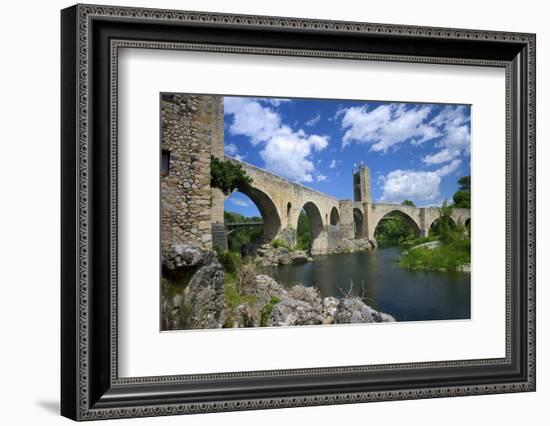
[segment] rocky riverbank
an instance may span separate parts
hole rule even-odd
[[[392,316],[378,311],[367,305],[360,297],[348,296],[342,298],[328,297],[322,298],[316,288],[299,285],[286,289],[269,276],[257,273],[253,265],[245,265],[237,274],[233,289],[238,292],[237,300],[228,300],[226,296],[228,289],[223,286],[229,284],[215,252],[202,250],[186,245],[175,245],[163,255],[162,330],[189,329],[263,327],[333,324],[390,322],[396,321]],[[289,251],[283,254],[297,253]],[[295,259],[289,256],[285,259]]]
[[[265,244],[257,249],[255,261],[259,266],[273,266],[296,263],[301,263],[314,260],[304,250],[290,250],[289,248],[281,246],[279,247],[274,247],[270,244]]]
[[[265,244],[256,249],[256,255],[255,262],[259,265],[264,267],[290,264],[295,263],[300,263],[315,260],[305,250],[293,250],[284,246],[280,246],[276,247],[271,244]],[[348,239],[342,239],[336,243],[336,245],[330,248],[326,254],[343,254],[369,250],[375,247],[373,242],[367,239],[358,239],[354,240]]]

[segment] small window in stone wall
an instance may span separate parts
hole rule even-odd
[[[170,156],[170,152],[167,150],[162,150],[161,165],[161,176],[166,177],[164,176],[168,176],[169,172]]]

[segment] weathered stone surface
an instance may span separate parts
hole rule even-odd
[[[268,324],[270,326],[287,326],[310,325],[315,325],[322,324],[322,317],[321,312],[305,302],[289,298],[285,298],[274,306]]]
[[[212,216],[211,206],[210,169],[210,154],[223,155],[223,97],[214,96],[173,94],[163,96],[161,102],[161,145],[164,157],[169,158],[168,171],[161,176],[160,188],[161,194],[161,246],[162,250],[176,243],[187,242],[203,248],[212,248],[212,239],[209,223],[220,219]],[[222,152],[218,153],[221,145]]]
[[[340,301],[335,319],[337,324],[363,323],[386,322],[392,322],[396,320],[393,317],[387,314],[382,314],[364,303],[359,297],[346,297]]]
[[[290,250],[285,247],[278,247],[276,248],[269,244],[263,244],[256,252],[257,255],[256,262],[262,266],[273,266],[287,264],[306,262],[310,260],[308,254],[302,250]]]
[[[168,330],[182,328],[195,329],[218,328],[222,326],[223,322],[224,294],[224,274],[222,266],[218,261],[216,253],[210,250],[205,250],[185,244],[176,244],[162,251],[162,262],[164,277],[170,277],[174,290],[178,292],[170,298],[167,291],[163,286],[162,321],[162,328]]]
[[[366,239],[348,239],[346,238],[339,241],[335,242],[333,246],[330,250],[330,254],[339,254],[370,250],[374,248],[373,244],[370,240]]]
[[[334,324],[336,316],[338,312],[338,307],[340,303],[339,299],[335,297],[324,297],[322,304],[322,310],[323,324]]]

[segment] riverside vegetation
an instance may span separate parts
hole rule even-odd
[[[459,189],[453,196],[453,204],[448,204],[446,199],[440,210],[440,216],[431,228],[428,236],[423,238],[416,237],[412,227],[402,216],[395,215],[386,220],[379,225],[375,234],[379,247],[398,246],[402,251],[400,265],[405,268],[413,270],[464,272],[469,272],[471,256],[470,228],[461,223],[454,223],[451,217],[453,208],[470,208],[470,175],[458,179]],[[410,201],[406,200],[402,204],[412,205]]]

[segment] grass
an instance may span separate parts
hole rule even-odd
[[[470,252],[470,239],[458,239],[432,249],[422,247],[407,251],[401,259],[400,264],[402,267],[413,270],[442,271],[458,271],[462,265],[471,263]]]
[[[260,326],[265,328],[268,324],[269,319],[274,306],[278,303],[279,303],[280,299],[274,296],[272,296],[270,300],[266,303],[262,309],[261,313]]]
[[[275,239],[271,242],[271,246],[275,248],[279,248],[282,247],[288,249],[289,251],[293,251],[292,250],[289,244],[288,244],[284,241],[280,239]]]
[[[224,291],[225,303],[230,309],[234,309],[240,305],[246,303],[253,303],[257,300],[256,296],[252,295],[241,295],[238,290],[237,285],[237,281],[235,273],[225,272],[224,277]]]

